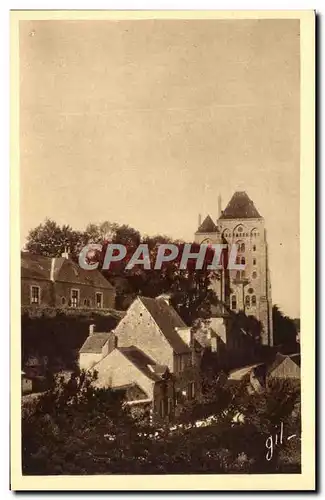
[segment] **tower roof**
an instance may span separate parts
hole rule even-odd
[[[235,192],[224,211],[223,211],[219,219],[232,219],[255,218],[261,218],[261,216],[254,205],[253,201],[249,198],[245,191],[239,191]]]
[[[203,221],[203,222],[200,226],[197,231],[197,233],[213,233],[217,232],[218,229],[216,225],[213,221],[209,214]]]

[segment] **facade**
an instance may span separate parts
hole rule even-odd
[[[195,233],[195,242],[201,244],[211,244],[215,243],[226,244],[230,248],[233,243],[237,245],[237,263],[245,266],[244,270],[229,270],[225,269],[219,272],[218,279],[214,280],[213,287],[219,300],[226,305],[234,312],[242,311],[248,316],[253,316],[261,323],[261,344],[273,346],[272,306],[270,273],[269,269],[267,235],[264,220],[255,207],[252,201],[245,192],[235,192],[225,209],[221,212],[221,203],[219,197],[219,216],[215,223],[209,214]]]
[[[79,352],[79,365],[81,369],[97,372],[96,386],[117,389],[125,387],[138,387],[142,394],[140,401],[136,399],[128,403],[149,405],[153,413],[163,418],[172,416],[178,399],[176,381],[179,375],[192,365],[191,331],[169,303],[167,297],[155,298],[138,297],[131,305],[124,317],[113,331],[106,333],[100,332],[96,333],[91,327],[89,335]],[[193,398],[195,394],[192,381],[188,385],[191,389],[187,397]]]
[[[76,263],[66,256],[57,258],[52,258],[25,252],[21,252],[21,305],[35,307],[86,308],[98,309],[107,308],[114,308],[115,304],[115,289],[104,277],[98,270],[88,271],[83,269]]]
[[[123,347],[127,347],[131,345],[135,345],[158,363],[162,364],[167,366],[171,373],[177,374],[182,371],[191,364],[192,360],[191,341],[191,329],[187,327],[178,314],[170,304],[168,297],[155,298],[137,297],[129,308],[125,316],[117,326],[115,330],[115,334],[117,338],[118,346]]]

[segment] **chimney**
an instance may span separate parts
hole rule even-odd
[[[69,259],[69,251],[70,251],[69,247],[66,247],[65,245],[64,251],[61,256],[66,259]]]
[[[89,336],[93,335],[95,331],[95,324],[90,324],[89,327]]]
[[[200,213],[198,216],[198,227],[200,227],[202,222],[202,217]]]
[[[222,214],[222,199],[220,193],[218,196],[218,217],[219,219]]]

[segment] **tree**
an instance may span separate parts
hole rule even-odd
[[[74,230],[68,225],[59,226],[56,222],[50,219],[47,219],[29,232],[27,239],[26,250],[32,253],[52,257],[60,257],[63,252],[69,252],[75,259],[82,248],[83,238],[82,233]]]
[[[287,316],[283,314],[277,305],[274,305],[272,310],[273,322],[273,332],[274,344],[281,348],[282,352],[287,353],[297,352],[299,349],[299,345],[297,342],[297,330],[296,325],[294,320]]]
[[[42,395],[33,407],[28,407],[24,410],[22,424],[23,468],[25,474],[87,474],[104,472],[110,463],[112,471],[128,457],[128,445],[132,441],[135,428],[132,424],[132,419],[123,405],[123,392],[95,388],[94,383],[97,375],[90,376],[84,372],[72,374],[70,379],[66,381],[61,377],[56,378],[51,389]]]

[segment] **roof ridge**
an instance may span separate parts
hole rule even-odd
[[[235,219],[256,218],[261,219],[262,217],[259,213],[255,206],[253,202],[247,194],[246,191],[236,191],[232,196],[225,209],[221,214],[220,219]]]

